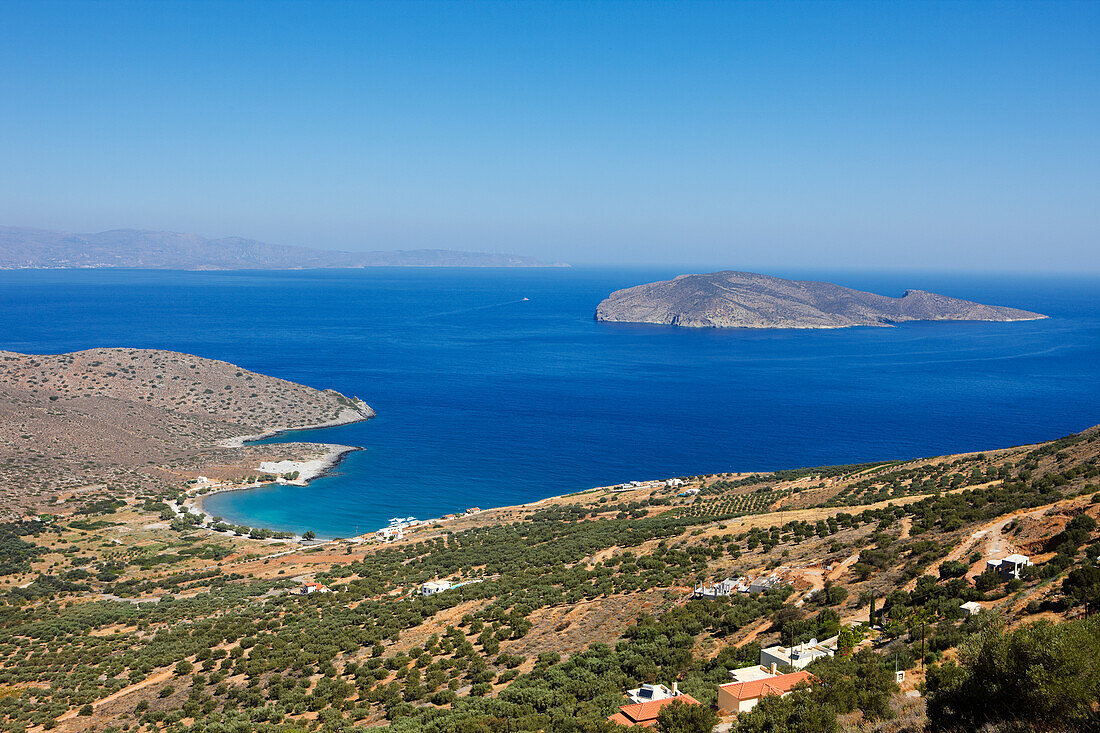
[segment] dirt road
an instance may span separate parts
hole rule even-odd
[[[147,687],[158,684],[167,680],[173,676],[172,670],[168,669],[150,676],[132,685],[123,688],[101,699],[91,703],[94,709],[131,694]],[[59,722],[73,718],[78,714],[78,709],[72,709],[55,719]]]

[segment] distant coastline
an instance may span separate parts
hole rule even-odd
[[[0,226],[0,270],[41,269],[109,269],[116,268],[205,271],[230,270],[293,270],[389,267],[464,267],[519,268],[570,267],[566,262],[547,262],[521,255],[436,249],[384,250],[350,252],[273,244],[239,237],[210,238],[188,233],[124,229],[85,234],[40,229]]]

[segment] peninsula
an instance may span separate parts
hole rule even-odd
[[[599,321],[660,324],[687,327],[804,329],[841,328],[857,326],[885,326],[908,321],[1017,321],[1043,319],[1044,315],[1014,308],[987,305],[919,290],[906,290],[900,299],[857,290],[825,282],[790,280],[747,272],[723,271],[714,273],[681,275],[671,280],[645,284],[615,291],[597,306],[595,319]]]
[[[545,263],[530,257],[516,255],[432,249],[367,251],[352,252],[279,245],[237,237],[210,239],[196,234],[122,229],[86,234],[30,228],[0,227],[0,269],[90,269],[115,268],[194,270],[278,270],[381,267],[569,267],[563,263]]]
[[[229,363],[171,351],[123,348],[99,348],[65,354],[37,355],[0,351],[0,498],[0,518],[39,513],[67,499],[81,500],[106,488],[114,500],[126,492],[164,489],[200,475],[235,482],[257,477],[264,462],[296,461],[312,467],[316,461],[332,462],[353,448],[309,443],[246,446],[239,436],[259,437],[301,427],[325,427],[373,418],[374,412],[366,403],[331,390],[320,390],[249,371]]]

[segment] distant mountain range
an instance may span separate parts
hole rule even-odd
[[[1014,308],[986,305],[919,290],[907,290],[898,298],[860,291],[825,282],[789,280],[747,272],[723,271],[718,273],[682,275],[670,280],[640,285],[616,291],[598,305],[595,317],[599,321],[645,323],[692,327],[783,328],[790,329],[883,326],[909,321],[1014,321],[1043,319],[1044,315]]]
[[[272,270],[385,267],[568,267],[563,263],[547,263],[525,256],[432,249],[348,252],[271,244],[237,237],[210,239],[194,234],[123,229],[86,234],[28,228],[0,227],[0,269],[136,268],[143,269],[216,270],[267,269]]]

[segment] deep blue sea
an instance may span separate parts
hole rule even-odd
[[[208,511],[244,524],[343,536],[383,526],[391,516],[432,517],[471,506],[502,506],[624,480],[914,457],[997,447],[1050,439],[1100,423],[1100,276],[953,276],[925,273],[771,272],[784,277],[814,277],[895,296],[908,287],[1043,312],[1050,320],[1014,323],[924,323],[827,331],[700,330],[598,323],[591,318],[598,302],[612,290],[679,274],[671,269],[390,269],[284,272],[0,271],[0,349],[50,354],[104,345],[171,349],[234,362],[248,369],[361,397],[376,409],[379,417],[368,422],[288,437],[363,446],[332,475],[303,488],[283,487],[222,494],[207,501]]]

